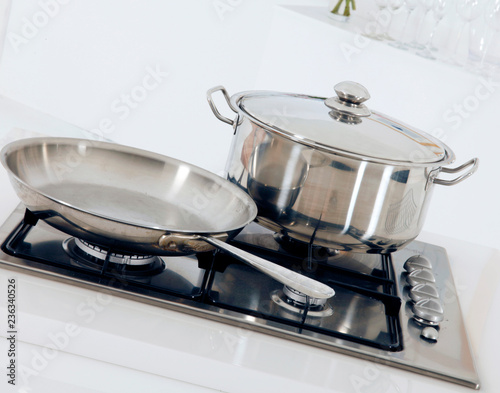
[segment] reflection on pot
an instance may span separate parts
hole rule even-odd
[[[400,202],[389,205],[385,226],[387,233],[392,234],[400,233],[411,227],[416,214],[418,211],[418,207],[414,200],[413,191],[411,188]]]
[[[292,208],[307,178],[309,166],[302,153],[302,146],[295,144],[286,144],[280,143],[280,140],[276,138],[267,143],[262,143],[256,146],[253,151],[249,161],[247,184],[249,194],[257,204],[259,209],[260,214],[264,214],[269,217],[278,218]]]

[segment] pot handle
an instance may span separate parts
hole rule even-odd
[[[226,90],[223,86],[217,86],[212,88],[207,91],[207,99],[211,109],[216,117],[223,122],[224,122],[233,126],[235,121],[224,116],[219,112],[214,103],[212,97],[213,94],[218,91],[221,91],[226,101],[233,112],[237,112],[233,107],[231,103],[229,95]]]
[[[450,186],[459,183],[472,175],[477,169],[479,161],[478,158],[474,158],[459,166],[455,168],[441,168],[432,179],[432,182],[436,184]],[[470,168],[468,171],[455,179],[447,180],[437,178],[439,172],[452,173],[457,173],[462,171],[470,166]]]

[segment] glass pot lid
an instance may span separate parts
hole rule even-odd
[[[454,158],[453,153],[446,145],[429,135],[383,114],[370,110],[364,103],[370,96],[367,90],[361,85],[354,82],[341,82],[334,87],[338,97],[326,98],[266,91],[258,91],[242,93],[232,97],[234,106],[265,128],[298,142],[331,152],[370,161],[421,165],[428,164],[442,164],[452,162]]]

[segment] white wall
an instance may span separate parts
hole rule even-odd
[[[230,93],[255,89],[272,89],[324,96],[333,94],[333,84],[348,79],[363,83],[372,94],[369,106],[436,135],[446,141],[456,153],[458,165],[475,156],[481,159],[480,170],[464,183],[449,188],[436,187],[425,230],[497,247],[500,216],[497,193],[499,181],[497,154],[499,143],[497,113],[500,106],[499,83],[480,88],[485,82],[476,75],[444,64],[430,61],[374,41],[359,46],[359,36],[337,28],[327,21],[304,16],[304,12],[277,7],[276,4],[325,6],[329,1],[230,0],[150,1],[126,0],[27,0],[12,3],[3,56],[0,65],[0,93],[86,129],[102,128],[106,138],[179,158],[219,173],[224,167],[231,139],[231,127],[216,120],[206,103],[205,92],[212,86],[224,84]],[[341,44],[358,45],[359,52],[348,58],[341,49]],[[361,13],[366,11],[368,3],[358,2]],[[465,103],[472,109],[456,113]],[[490,94],[476,98],[477,89]]]
[[[216,171],[223,169],[232,132],[219,124],[210,111],[205,98],[206,91],[215,85],[224,84],[233,91],[254,88],[271,22],[275,0],[149,0],[145,1],[123,0],[26,0],[12,2],[4,54],[0,67],[0,93],[86,129],[103,128],[110,139],[177,157]],[[309,4],[326,4],[325,0],[308,0]],[[218,142],[212,152],[205,147],[214,144],[214,138]]]

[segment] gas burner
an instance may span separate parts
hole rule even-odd
[[[337,255],[341,251],[320,246],[314,245],[310,243],[300,241],[279,233],[275,233],[273,237],[278,244],[286,251],[293,255],[300,256],[304,256],[313,255],[316,260],[320,260],[329,258],[329,257]]]
[[[109,270],[122,275],[131,276],[149,276],[154,275],[164,270],[165,264],[159,257],[150,255],[140,255],[121,252],[110,250],[77,238],[72,237],[63,241],[63,247],[67,254],[79,265],[101,270],[103,272]]]
[[[295,313],[302,314],[307,310],[307,316],[312,317],[318,317],[318,318],[331,316],[333,314],[333,310],[329,304],[327,304],[327,299],[313,298],[285,285],[282,290],[273,291],[271,294],[271,298],[275,304],[287,310]]]

